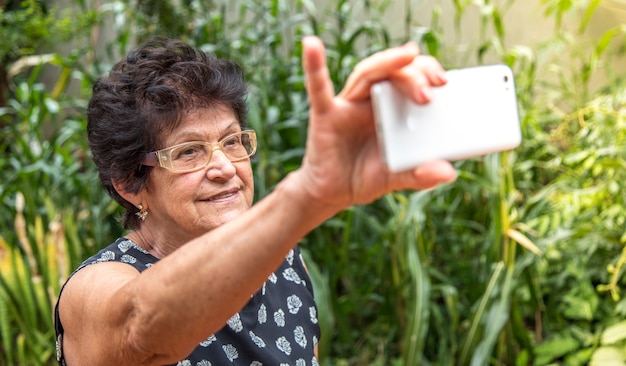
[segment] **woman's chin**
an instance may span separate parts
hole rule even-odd
[[[221,212],[217,215],[213,214],[211,218],[208,218],[208,215],[203,216],[199,223],[201,228],[206,232],[214,229],[225,224],[233,221],[240,217],[243,213],[247,211],[248,207],[243,208],[229,210]]]

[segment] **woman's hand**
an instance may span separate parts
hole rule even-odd
[[[405,94],[418,103],[428,103],[431,97],[431,87],[445,84],[445,73],[440,64],[431,56],[420,56],[417,45],[411,43],[379,52],[359,62],[348,79],[342,91],[335,95],[326,64],[324,46],[317,37],[308,37],[303,40],[303,61],[310,107],[308,137],[303,164],[298,172],[301,188],[305,190],[312,199],[340,210],[354,204],[368,203],[389,192],[402,189],[429,189],[441,183],[453,181],[456,177],[456,173],[450,163],[443,161],[429,162],[409,171],[393,173],[388,170],[379,151],[370,96],[370,87],[378,81],[389,80]]]

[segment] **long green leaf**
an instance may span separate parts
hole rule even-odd
[[[483,320],[486,315],[487,306],[491,303],[491,299],[496,291],[498,290],[497,285],[502,272],[505,267],[504,262],[498,262],[494,269],[490,280],[481,299],[477,309],[473,317],[469,331],[464,342],[459,360],[459,365],[465,365],[470,355],[471,350],[478,341],[478,329]]]
[[[488,312],[484,327],[483,338],[477,346],[472,357],[470,366],[480,366],[488,364],[499,336],[504,326],[509,319],[510,309],[510,297],[512,292],[513,282],[512,280],[514,271],[513,267],[507,267],[507,271],[502,285],[499,289],[500,293],[500,297],[492,304],[491,308]]]
[[[8,308],[8,304],[9,300],[8,296],[4,287],[0,286],[0,336],[2,343],[3,348],[3,352],[6,356],[6,362],[10,365],[14,364],[14,346],[13,339],[14,333],[11,327],[12,323]]]
[[[417,248],[415,235],[408,234],[406,246],[407,265],[408,277],[410,289],[408,312],[408,323],[405,332],[403,345],[404,349],[403,355],[404,365],[408,366],[421,364],[426,335],[428,331],[429,316],[430,310],[430,282],[427,272],[424,268]]]

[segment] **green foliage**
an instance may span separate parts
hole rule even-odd
[[[429,25],[419,24],[412,18],[419,2],[408,0],[402,34],[394,38],[385,19],[390,1],[332,2],[324,9],[307,0],[120,1],[102,2],[96,13],[87,2],[75,0],[75,7],[114,31],[112,41],[77,37],[77,49],[67,56],[40,57],[13,76],[14,89],[6,107],[0,110],[1,142],[0,223],[0,364],[51,365],[54,353],[51,311],[61,283],[82,259],[123,232],[115,219],[120,210],[102,193],[86,144],[83,111],[92,81],[105,71],[112,60],[152,34],[172,35],[244,65],[250,84],[249,125],[256,130],[261,144],[254,163],[257,199],[267,195],[282,177],[299,166],[303,153],[308,107],[301,68],[301,36],[319,34],[326,43],[331,76],[338,90],[358,60],[380,49],[414,39],[447,67],[459,67],[492,59],[507,63],[515,72],[524,143],[516,150],[455,163],[460,179],[433,191],[392,193],[369,205],[355,206],[337,215],[303,239],[303,248],[314,283],[323,335],[319,343],[322,365],[574,365],[622,363],[626,360],[625,301],[621,292],[626,256],[625,218],[626,74],[612,65],[624,61],[618,46],[626,34],[624,26],[609,29],[597,39],[580,41],[600,2],[542,1],[544,16],[553,20],[555,35],[540,45],[507,45],[507,13],[515,2],[452,1],[454,15],[435,7]],[[479,27],[475,38],[461,45],[445,44],[443,17],[454,17],[457,36],[463,33],[462,21],[475,16]],[[61,70],[52,88],[43,84],[40,73],[44,64]],[[69,92],[72,82],[81,86],[77,95]],[[27,1],[23,4],[34,8],[37,2]]]
[[[70,73],[65,71],[73,63],[71,58],[52,57],[48,61],[50,65],[61,66],[62,70],[51,94],[39,80],[42,65],[35,67],[24,81],[18,83],[7,106],[0,110],[0,149],[4,152],[0,158],[0,169],[3,175],[0,184],[0,220],[2,229],[0,233],[0,364],[39,365],[50,365],[54,359],[54,331],[52,327],[52,308],[56,301],[60,287],[71,271],[88,255],[95,251],[99,243],[113,240],[120,231],[114,215],[116,208],[100,189],[94,164],[90,160],[85,135],[86,121],[83,115],[85,100],[64,94]]]
[[[3,1],[0,10],[0,36],[2,40],[0,44],[0,65],[4,67],[23,56],[27,56],[35,54],[51,43],[70,40],[74,36],[90,28],[96,20],[94,10],[81,12],[76,9],[67,8],[60,12],[54,7],[49,6],[46,1],[38,0],[9,0]]]
[[[8,61],[14,60],[23,55],[28,55],[33,54],[38,47],[51,37],[51,31],[53,30],[55,19],[54,15],[48,13],[41,2],[34,0],[28,0],[14,6],[17,9],[12,9],[11,4],[0,10],[0,31],[3,41],[0,47],[0,56],[1,64],[5,66]]]

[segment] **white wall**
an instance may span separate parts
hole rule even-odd
[[[430,25],[434,9],[439,11],[439,25],[443,29],[444,41],[451,53],[445,55],[448,62],[452,64],[472,65],[478,63],[474,53],[468,58],[467,49],[475,50],[479,41],[480,17],[478,6],[470,5],[463,16],[460,32],[455,31],[455,12],[453,0],[391,0],[391,8],[387,17],[390,28],[394,33],[400,35],[404,34],[403,23],[404,16],[411,3],[414,17],[419,25]],[[537,0],[517,0],[504,14],[503,20],[505,31],[505,47],[522,45],[534,48],[554,37],[555,31],[554,16],[544,16],[545,1]],[[581,43],[596,41],[608,30],[618,26],[626,27],[626,0],[603,0],[592,17],[584,34],[576,40]],[[583,14],[566,14],[563,20],[565,28],[571,33],[575,34]],[[564,65],[571,62],[567,53],[553,55],[553,59],[542,61]],[[592,86],[601,84],[607,79],[603,72],[598,72],[592,79]],[[623,58],[608,65],[614,70],[626,70]],[[622,37],[613,44],[614,48],[623,47],[626,37]],[[503,0],[491,0],[499,9],[509,1]],[[487,63],[494,61],[494,57],[488,57],[483,61]],[[552,75],[540,75],[540,77],[548,78]],[[466,2],[475,3],[482,1],[476,0]]]
[[[455,13],[453,0],[389,0],[389,9],[385,16],[385,21],[394,37],[405,34],[404,23],[405,15],[410,7],[415,22],[414,26],[422,25],[429,26],[434,9],[440,10],[440,25],[443,29],[444,39],[449,50],[453,50],[447,57],[449,62],[453,64],[473,64],[477,62],[473,53],[468,57],[467,48],[474,50],[479,39],[480,17],[477,6],[469,5],[463,17],[460,32],[455,32]],[[545,8],[542,0],[515,0],[513,6],[506,11],[503,20],[506,32],[505,46],[509,47],[519,45],[535,46],[553,37],[554,31],[553,17],[546,17],[542,14]],[[626,24],[626,0],[603,0],[593,17],[584,36],[588,39],[597,39],[607,30],[620,24]],[[335,0],[311,0],[316,6],[319,15],[334,6]],[[72,3],[68,0],[50,0],[50,5],[62,8]],[[565,22],[569,29],[575,29],[577,25],[574,16],[567,16]],[[353,10],[358,13],[362,12],[363,0],[353,0],[354,5]],[[102,28],[97,37],[101,43],[111,37],[106,35],[106,28]],[[509,0],[490,0],[499,8],[506,4]],[[460,2],[476,3],[481,0],[460,0]],[[488,57],[485,61],[489,62],[494,60]],[[71,50],[71,45],[67,45],[66,49]],[[622,65],[613,65],[614,68]],[[52,74],[50,79],[55,80]],[[372,0],[378,2],[384,0]]]

